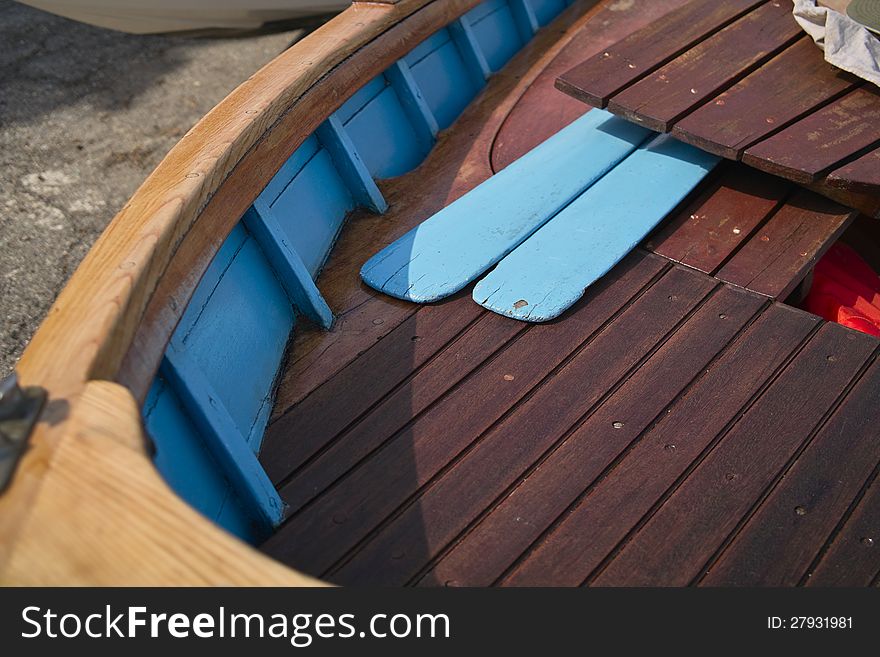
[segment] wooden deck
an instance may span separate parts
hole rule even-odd
[[[878,341],[641,251],[619,266],[561,321],[531,327],[478,309],[466,295],[422,310],[276,422],[270,435],[287,449],[273,449],[282,495],[294,514],[264,549],[294,567],[345,584],[686,584],[693,583],[794,585],[806,581],[869,584],[880,568],[877,550],[863,544],[858,523],[880,490],[874,483],[880,452],[872,410],[880,399],[880,364],[874,365]],[[853,550],[852,541],[864,548],[856,562],[835,557]]]
[[[727,165],[705,183],[638,249],[593,287],[575,307],[554,323],[528,325],[487,312],[470,300],[470,289],[441,303],[421,307],[384,297],[359,284],[356,271],[370,255],[575,117],[584,107],[552,89],[556,75],[653,19],[655,8],[612,14],[606,6],[569,31],[570,42],[560,53],[547,33],[509,64],[442,139],[418,171],[380,185],[391,209],[382,218],[360,213],[351,219],[319,284],[338,318],[333,331],[308,328],[297,334],[260,459],[291,510],[288,519],[262,549],[297,569],[343,584],[422,585],[720,585],[876,585],[880,576],[880,481],[880,446],[872,412],[880,401],[879,341],[783,304],[855,215],[823,198],[740,164]]]
[[[576,65],[559,77],[558,88],[584,102],[610,111],[657,131],[669,132],[684,141],[721,156],[739,161],[802,184],[814,184],[820,191],[874,216],[880,211],[880,120],[880,95],[872,85],[825,62],[822,53],[793,18],[791,3],[774,0],[742,0],[720,3],[709,0],[696,0]]]

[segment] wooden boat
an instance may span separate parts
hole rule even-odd
[[[880,390],[878,340],[796,309],[816,262],[843,235],[869,258],[875,232],[865,213],[876,214],[876,193],[819,180],[810,190],[739,163],[723,162],[637,247],[558,319],[534,325],[487,311],[471,300],[470,287],[434,303],[418,305],[377,292],[359,280],[361,265],[410,230],[534,151],[588,108],[553,88],[559,75],[631,34],[698,11],[727,11],[734,3],[646,3],[545,0],[404,0],[357,3],[255,74],[188,132],[115,218],[57,300],[18,366],[22,400],[49,394],[0,502],[0,580],[10,584],[526,585],[531,584],[876,584],[880,446],[871,418]]]
[[[231,0],[206,2],[199,0],[172,1],[162,0],[147,3],[131,0],[19,0],[23,3],[68,18],[100,27],[136,34],[147,34],[185,32],[189,33],[210,30],[238,31],[259,29],[266,24],[331,14],[344,9],[349,3],[342,0],[268,0],[261,2]]]

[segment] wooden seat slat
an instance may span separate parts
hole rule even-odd
[[[791,18],[791,9],[787,3],[773,2],[760,6],[685,52],[672,61],[611,98],[608,104],[609,110],[656,131],[669,131],[674,122],[746,75],[797,39],[803,36],[801,29]]]
[[[557,84],[562,89],[585,102],[598,107],[605,107],[610,97],[635,81],[640,79],[750,10],[762,4],[767,0],[735,0],[727,2],[719,2],[711,0],[696,0],[666,15],[644,28],[627,36],[620,41],[593,56],[561,76]]]
[[[828,171],[854,154],[880,142],[880,90],[868,87],[860,87],[773,136],[748,149],[743,156],[743,161],[749,165],[803,184],[816,182]]]
[[[803,279],[815,263],[836,240],[858,213],[811,192],[800,190],[789,199],[721,269],[716,275],[720,279],[774,298],[785,299]]]

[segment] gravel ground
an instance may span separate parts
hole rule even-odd
[[[195,122],[242,81],[301,36],[301,30],[249,37],[219,39],[128,35],[76,23],[6,0],[0,0],[0,377],[10,371],[61,288],[107,223],[166,153]]]

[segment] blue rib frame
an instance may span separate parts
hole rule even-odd
[[[218,345],[216,358],[223,359],[223,339],[241,345],[241,334],[255,335],[274,352],[284,347],[298,314],[325,328],[330,328],[334,318],[315,281],[347,214],[358,205],[381,214],[388,206],[364,158],[350,132],[346,124],[361,112],[375,112],[370,103],[382,102],[411,124],[411,131],[394,132],[394,139],[413,139],[415,144],[388,151],[409,159],[388,167],[396,172],[413,166],[413,152],[421,157],[431,149],[441,128],[448,126],[492,74],[491,61],[498,66],[533,35],[539,24],[535,8],[539,2],[545,19],[561,10],[568,0],[527,0],[488,0],[438,32],[450,34],[418,46],[418,75],[403,58],[352,96],[353,105],[332,115],[294,152],[243,217],[196,290],[191,303],[206,307],[212,296],[222,290],[224,297],[211,306],[211,317],[195,311],[187,321],[212,323],[202,339],[215,339]],[[172,479],[177,491],[204,514],[248,541],[261,540],[283,515],[281,502],[255,457],[271,406],[277,371],[261,365],[259,382],[236,376],[205,375],[205,362],[190,356],[195,347],[204,360],[206,344],[195,345],[175,333],[143,411],[146,424],[162,455],[162,468],[173,461],[194,427],[206,449],[190,444],[186,455],[189,477],[177,471]],[[263,321],[252,313],[240,318],[241,308],[253,309],[252,290],[241,277],[259,275],[265,302],[290,304]],[[237,402],[233,413],[222,400]],[[486,37],[481,43],[473,25]],[[386,97],[390,86],[395,98]],[[192,459],[202,459],[197,468]]]

